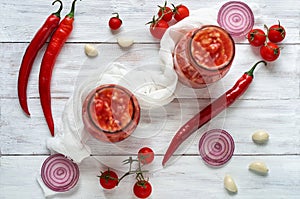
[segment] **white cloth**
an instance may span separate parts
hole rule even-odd
[[[42,179],[40,174],[38,174],[36,178],[38,183],[43,191],[44,195],[46,198],[50,196],[56,195],[58,192],[56,192],[48,188],[44,183]]]
[[[170,103],[174,98],[174,92],[176,88],[178,79],[173,67],[173,63],[172,52],[176,43],[184,32],[194,28],[206,24],[216,24],[216,12],[211,9],[198,9],[200,10],[190,12],[190,16],[177,23],[169,28],[161,40],[160,46],[160,50],[156,49],[159,59],[155,60],[151,63],[147,62],[150,67],[129,66],[117,61],[111,62],[105,70],[98,73],[94,71],[89,74],[88,78],[83,78],[76,87],[73,95],[66,103],[59,126],[56,130],[55,137],[47,139],[47,147],[53,152],[64,154],[75,162],[79,163],[91,154],[91,149],[85,142],[91,137],[84,131],[84,127],[81,116],[81,109],[84,99],[91,90],[100,85],[108,83],[111,84],[115,83],[123,86],[130,90],[137,98],[142,109],[150,108],[154,106],[161,106]],[[50,196],[56,194],[44,185],[40,178],[36,178],[46,196]]]
[[[94,72],[90,73],[88,77],[83,79],[80,84],[76,86],[73,96],[67,102],[64,109],[61,123],[54,138],[47,139],[47,147],[51,150],[65,155],[77,163],[80,163],[84,158],[88,157],[91,153],[90,147],[86,145],[86,141],[91,137],[85,133],[81,115],[82,102],[91,90],[100,85],[108,83],[115,83],[123,86],[132,91],[137,98],[142,109],[150,108],[157,105],[161,106],[167,104],[173,100],[175,91],[177,84],[177,76],[173,68],[173,63],[172,52],[177,42],[183,34],[192,29],[206,25],[217,25],[217,9],[202,9],[191,11],[190,16],[171,26],[166,32],[160,42],[160,49],[158,53],[158,61],[154,59],[153,63],[149,63],[149,60],[145,61],[151,66],[149,67],[138,66],[139,63],[135,66],[126,65],[117,61],[111,62],[105,70],[98,73]],[[41,186],[46,195],[51,195],[54,193],[48,191],[43,184]],[[37,180],[41,184],[41,180]]]
[[[56,137],[47,139],[47,146],[50,150],[63,154],[72,159],[74,162],[79,163],[85,158],[89,156],[91,151],[89,147],[85,143],[89,136],[85,133],[81,115],[81,109],[83,100],[91,90],[100,85],[108,83],[115,83],[123,86],[132,91],[137,98],[142,109],[165,105],[172,101],[174,97],[174,93],[177,83],[177,76],[173,68],[172,52],[179,38],[187,31],[203,25],[212,24],[216,24],[216,12],[211,9],[201,9],[196,11],[192,11],[190,16],[177,23],[169,28],[161,40],[159,53],[160,63],[154,59],[154,63],[150,63],[151,69],[149,67],[129,66],[114,61],[103,71],[99,74],[94,73],[84,80],[75,89],[74,95],[67,102],[64,110],[60,129],[56,133]]]

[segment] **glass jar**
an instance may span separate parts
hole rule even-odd
[[[118,85],[112,84],[106,84],[98,87],[88,94],[83,104],[82,111],[82,116],[83,122],[87,131],[94,137],[99,140],[106,142],[118,142],[123,140],[132,134],[132,133],[136,128],[139,122],[140,116],[140,107],[136,98],[130,91],[123,87]]]
[[[202,88],[207,86],[207,85],[217,81],[224,77],[229,70],[233,61],[235,53],[235,44],[230,34],[220,27],[213,25],[202,26],[200,29],[194,29],[185,34],[176,45],[173,53],[174,67],[175,70],[178,75],[179,81],[188,86],[194,88]]]

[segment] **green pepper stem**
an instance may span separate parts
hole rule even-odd
[[[71,11],[70,10],[69,14],[66,15],[67,17],[74,18],[75,8],[75,6],[76,0],[74,0],[72,4]]]
[[[57,2],[61,3],[60,4],[60,7],[57,12],[53,13],[52,14],[58,17],[59,18],[60,18],[60,14],[63,8],[63,2],[62,4],[61,0],[56,0],[51,4],[53,5]]]
[[[259,61],[248,71],[244,73],[252,77],[253,77],[253,74],[255,69],[258,64],[263,63],[264,63],[265,67],[267,64],[268,63],[263,60]]]

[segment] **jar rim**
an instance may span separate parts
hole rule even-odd
[[[209,71],[215,71],[222,70],[228,66],[229,65],[231,65],[234,59],[235,55],[235,43],[233,39],[229,33],[224,29],[219,26],[215,25],[205,25],[200,28],[195,30],[191,36],[191,38],[188,43],[188,46],[190,57],[192,61],[192,62],[196,64],[196,66]],[[232,44],[232,54],[230,58],[220,66],[218,66],[210,67],[198,64],[198,63],[194,57],[192,51],[192,44],[194,40],[195,35],[196,36],[199,31],[201,31],[206,28],[211,28],[209,27],[218,29],[220,30],[227,35],[230,40]]]
[[[87,109],[87,111],[89,119],[94,127],[98,130],[104,133],[109,134],[115,134],[117,133],[122,132],[134,122],[134,120],[136,112],[136,105],[139,105],[135,103],[133,98],[135,98],[133,94],[128,90],[125,88],[115,84],[108,84],[106,85],[102,85],[98,87],[93,91],[92,90],[92,94],[88,102]],[[108,88],[118,89],[127,94],[130,98],[130,103],[132,104],[133,112],[130,120],[125,126],[118,130],[114,131],[110,131],[102,129],[99,125],[97,125],[92,116],[90,112],[93,100],[93,97],[95,94],[103,89],[110,89]]]

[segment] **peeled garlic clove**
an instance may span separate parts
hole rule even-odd
[[[126,48],[131,46],[134,42],[134,40],[130,38],[121,37],[120,36],[117,40],[118,43],[121,47]]]
[[[267,174],[269,170],[265,163],[263,162],[253,162],[249,165],[249,169],[257,173],[262,175],[266,175]]]
[[[224,180],[224,187],[229,191],[233,193],[237,193],[238,190],[236,185],[233,179],[230,175],[225,175]]]
[[[97,50],[94,46],[90,44],[86,44],[84,48],[86,55],[90,57],[94,57],[98,55],[98,51]]]
[[[252,135],[252,137],[253,142],[254,142],[258,144],[263,144],[267,142],[269,138],[269,134],[265,131],[261,130],[257,131]]]

